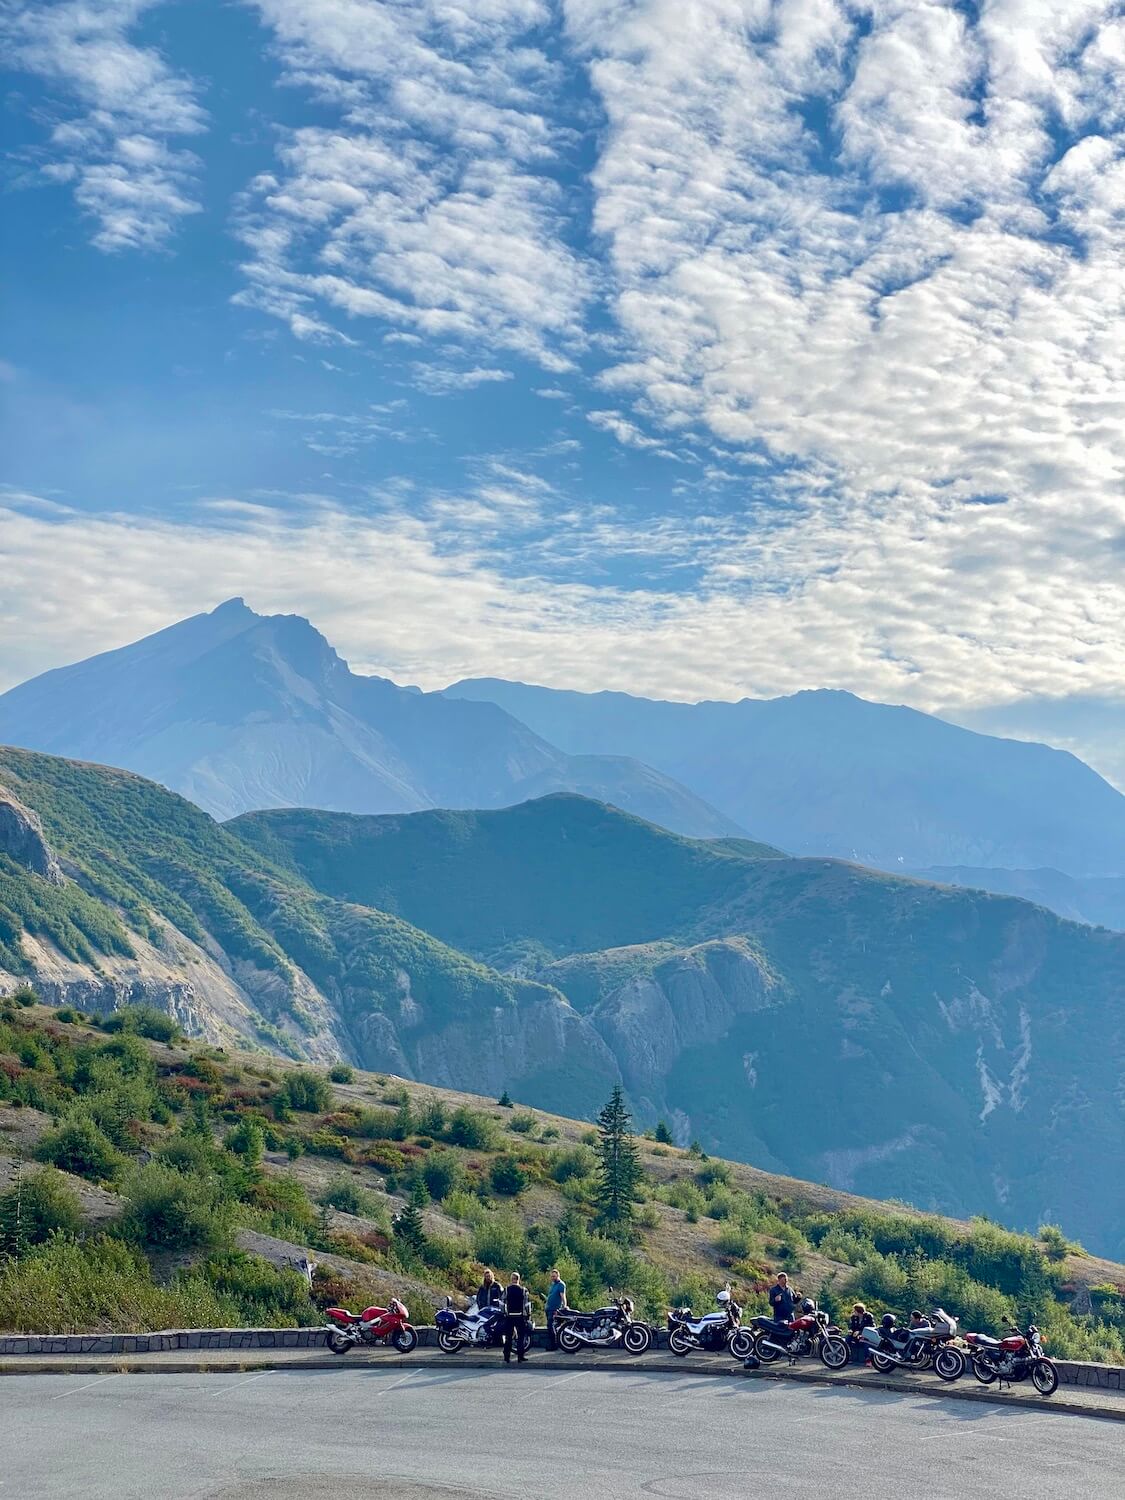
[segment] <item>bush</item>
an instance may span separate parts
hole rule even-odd
[[[340,1211],[354,1216],[376,1219],[385,1218],[385,1213],[382,1202],[352,1179],[341,1175],[332,1180],[321,1196],[320,1201]]]
[[[521,1134],[533,1134],[537,1123],[535,1115],[527,1111],[523,1111],[512,1115],[507,1127],[510,1131]]]
[[[154,1006],[146,1004],[138,1004],[124,1007],[108,1015],[99,1023],[102,1030],[110,1033],[130,1031],[152,1040],[169,1043],[182,1039],[183,1033],[177,1022],[167,1014]]]
[[[471,1150],[493,1150],[497,1141],[496,1125],[489,1117],[466,1106],[461,1106],[454,1111],[446,1131],[446,1138],[451,1144]]]
[[[37,1149],[38,1158],[64,1171],[94,1180],[112,1179],[124,1164],[124,1159],[98,1125],[86,1113],[75,1113],[44,1134]]]
[[[348,1064],[335,1064],[329,1071],[328,1078],[332,1083],[344,1085],[355,1083],[355,1071]]]
[[[331,1092],[326,1079],[314,1073],[305,1071],[292,1071],[285,1075],[275,1100],[284,1109],[320,1113],[330,1108],[332,1100]]]
[[[1051,1224],[1044,1224],[1038,1228],[1038,1238],[1043,1244],[1048,1261],[1057,1263],[1064,1261],[1072,1251],[1072,1245],[1066,1238],[1059,1226]]]
[[[18,1007],[26,1008],[39,1003],[39,997],[33,988],[26,984],[20,984],[10,995],[10,1000]]]
[[[239,1325],[254,1327],[282,1327],[307,1326],[320,1321],[310,1295],[307,1279],[295,1270],[275,1268],[262,1258],[239,1251],[228,1251],[205,1261],[199,1272],[219,1295],[237,1304]]]
[[[448,1121],[446,1108],[441,1100],[435,1095],[430,1095],[421,1106],[417,1115],[417,1128],[424,1135],[434,1138],[440,1138],[446,1130]]]
[[[244,1118],[224,1137],[224,1144],[228,1150],[240,1156],[250,1167],[257,1167],[263,1159],[265,1147],[265,1134],[260,1124],[252,1118]]]
[[[189,1177],[162,1163],[154,1161],[138,1169],[132,1176],[126,1188],[127,1209],[124,1224],[127,1235],[153,1251],[171,1251],[217,1248],[224,1240],[226,1227],[214,1190],[206,1180],[196,1176]]]
[[[316,1211],[301,1183],[291,1175],[269,1174],[253,1184],[246,1196],[246,1203],[257,1213],[257,1222],[265,1231],[283,1238],[305,1238],[317,1227],[318,1217]]]
[[[23,1176],[22,1183],[13,1185],[0,1196],[0,1248],[14,1254],[21,1254],[28,1246],[44,1242],[54,1233],[77,1234],[81,1224],[80,1199],[61,1174],[54,1167],[46,1167]]]
[[[431,1199],[438,1201],[443,1200],[458,1188],[464,1177],[463,1171],[455,1155],[448,1151],[435,1151],[426,1161],[421,1171],[421,1178]]]
[[[736,1225],[726,1225],[719,1231],[714,1243],[720,1254],[732,1260],[743,1260],[749,1256],[753,1248],[753,1239],[750,1232]]]
[[[588,1146],[577,1145],[569,1148],[563,1148],[552,1152],[550,1159],[550,1172],[554,1180],[561,1184],[573,1178],[587,1178],[595,1169],[598,1163],[595,1154]]]
[[[725,1187],[730,1185],[732,1178],[731,1168],[726,1162],[717,1160],[709,1160],[696,1174],[698,1182],[704,1187],[721,1186]]]
[[[490,1183],[493,1191],[504,1196],[516,1196],[528,1186],[529,1179],[527,1173],[515,1158],[507,1156],[501,1156],[494,1161],[490,1170]]]
[[[496,1269],[500,1275],[504,1270],[522,1269],[531,1259],[528,1243],[522,1226],[514,1216],[506,1212],[490,1213],[473,1231],[473,1252],[477,1260]]]

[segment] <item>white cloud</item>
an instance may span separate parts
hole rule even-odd
[[[413,368],[413,384],[427,394],[440,396],[476,388],[483,384],[502,383],[512,379],[512,372],[497,368],[477,366],[461,370],[416,362]]]
[[[193,153],[170,143],[175,139],[200,133],[207,124],[193,81],[173,71],[155,49],[131,43],[128,36],[155,0],[58,0],[49,4],[16,0],[0,18],[0,36],[17,66],[46,80],[54,103],[76,112],[57,118],[38,157],[42,174],[50,180],[72,184],[77,204],[97,225],[92,241],[103,251],[164,246],[184,216],[200,210],[194,194],[198,163]]]
[[[459,9],[434,0],[407,6],[368,0],[256,0],[291,85],[309,90],[338,115],[339,124],[306,126],[287,133],[280,148],[278,171],[257,179],[243,201],[240,232],[250,252],[241,300],[290,321],[302,317],[320,334],[337,319],[377,319],[417,335],[435,335],[517,351],[552,369],[566,368],[582,338],[582,310],[588,295],[587,271],[565,241],[566,204],[555,175],[558,132],[544,112],[555,91],[553,68],[534,41],[547,13],[535,0],[492,0]]]

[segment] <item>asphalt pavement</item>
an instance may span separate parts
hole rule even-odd
[[[353,1496],[360,1500],[636,1500],[743,1500],[765,1494],[831,1500],[850,1494],[893,1494],[896,1500],[957,1500],[974,1493],[1119,1500],[1125,1490],[1125,1435],[1119,1422],[971,1402],[939,1402],[914,1394],[695,1375],[545,1370],[529,1365],[507,1369],[440,1368],[319,1370],[283,1369],[225,1374],[125,1374],[10,1376],[0,1382],[0,1499],[49,1500],[305,1500]]]

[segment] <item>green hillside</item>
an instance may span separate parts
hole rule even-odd
[[[16,860],[0,838],[0,973],[44,981],[21,938],[26,933],[86,969],[95,993],[116,959],[133,960],[143,983],[147,967],[143,944],[152,945],[188,983],[203,986],[203,959],[216,954],[222,977],[233,982],[246,1014],[230,1013],[224,1035],[241,1033],[295,1056],[343,1057],[404,1069],[419,1064],[414,1048],[447,1036],[444,1081],[471,1083],[478,1077],[462,1032],[477,1026],[498,1039],[521,1029],[525,1014],[541,1017],[564,1008],[557,992],[525,979],[500,974],[392,914],[317,891],[185,800],[130,773],[0,747],[0,791],[39,816],[46,847],[67,874],[64,885],[53,884]],[[548,1101],[591,1107],[614,1072],[609,1056],[590,1049],[563,1016],[560,1037],[550,1050],[524,1046],[525,1064],[508,1068],[512,1079],[535,1076]],[[129,989],[134,966],[126,963],[126,978],[115,987],[105,978],[104,1001],[111,1007]]]
[[[550,1266],[561,1266],[574,1306],[602,1302],[610,1286],[633,1293],[646,1316],[662,1321],[668,1307],[687,1299],[702,1309],[728,1278],[749,1312],[764,1309],[767,1281],[780,1266],[835,1314],[857,1296],[902,1314],[913,1304],[940,1303],[960,1313],[965,1327],[998,1328],[1008,1315],[1039,1322],[1056,1357],[1125,1359],[1125,1267],[1094,1260],[1048,1227],[1032,1239],[979,1220],[967,1225],[873,1202],[659,1142],[656,1132],[635,1140],[641,1171],[630,1224],[603,1229],[594,1134],[587,1122],[347,1068],[294,1070],[258,1056],[189,1043],[161,1013],[131,1007],[95,1025],[72,1011],[47,1011],[25,993],[0,1002],[0,1330],[63,1331],[315,1323],[323,1306],[404,1296],[419,1323],[447,1293],[465,1294],[476,1285],[483,1265],[523,1271],[541,1304]],[[318,1263],[311,1293],[288,1265],[306,1254]]]
[[[244,838],[334,896],[375,902],[478,956],[560,987],[612,1050],[641,1119],[676,1118],[681,1137],[770,1168],[954,1213],[983,1211],[1023,1228],[1059,1216],[1108,1252],[1125,1254],[1125,1199],[1104,1189],[1108,1164],[1125,1160],[1125,1120],[1119,1086],[1125,1071],[1125,937],[1072,924],[1020,900],[893,877],[837,861],[760,857],[764,851],[676,838],[606,807],[560,796],[500,812],[369,818],[294,811],[248,815],[233,825]]]

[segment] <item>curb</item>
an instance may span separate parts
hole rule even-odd
[[[1011,1396],[949,1384],[918,1384],[789,1369],[746,1372],[736,1364],[715,1369],[680,1361],[651,1363],[546,1359],[540,1356],[531,1361],[535,1367],[546,1370],[664,1374],[790,1382],[862,1391],[874,1390],[1022,1409],[1027,1409],[1125,1422],[1125,1401],[1111,1405],[1082,1404],[1054,1397]],[[445,1356],[420,1359],[408,1355],[355,1360],[314,1358],[298,1361],[279,1360],[265,1352],[247,1354],[242,1358],[220,1362],[201,1357],[150,1364],[126,1357],[76,1358],[47,1363],[30,1356],[0,1360],[0,1376],[63,1374],[226,1374],[248,1371],[326,1371],[386,1369],[423,1370],[454,1368],[481,1370],[503,1368],[497,1359]]]

